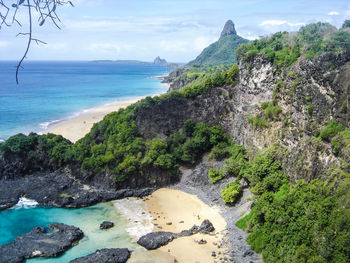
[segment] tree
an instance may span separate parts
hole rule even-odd
[[[345,20],[342,26],[342,28],[350,28],[350,18],[349,20]]]
[[[59,25],[60,21],[59,17],[56,12],[57,8],[61,6],[69,4],[69,5],[73,6],[72,1],[54,0],[0,0],[0,30],[5,26],[9,27],[16,24],[22,27],[22,25],[18,19],[18,11],[22,9],[27,11],[28,31],[24,33],[22,32],[18,33],[17,36],[28,36],[27,47],[22,57],[18,63],[16,69],[16,83],[19,84],[18,77],[19,70],[24,59],[26,58],[32,42],[34,41],[38,44],[47,44],[40,40],[33,37],[33,18],[36,14],[38,17],[38,25],[41,26],[48,20],[51,20],[56,27],[60,29]]]

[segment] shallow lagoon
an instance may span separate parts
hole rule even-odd
[[[75,246],[70,249],[60,257],[56,258],[39,258],[27,260],[28,263],[37,262],[67,262],[78,257],[84,256],[94,252],[98,249],[105,248],[122,248],[126,247],[132,250],[138,248],[126,230],[127,226],[127,221],[115,208],[112,201],[85,208],[74,209],[54,208],[45,208],[39,207],[10,209],[0,212],[0,246],[11,241],[18,236],[26,233],[36,227],[42,226],[46,227],[55,222],[64,223],[69,225],[73,225],[80,228],[84,233],[84,238]],[[116,225],[108,230],[99,230],[99,224],[106,220],[113,221]]]

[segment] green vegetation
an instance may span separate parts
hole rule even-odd
[[[348,20],[344,22],[343,29],[338,30],[328,23],[320,23],[310,24],[301,28],[297,34],[290,34],[286,32],[279,32],[269,37],[266,37],[248,44],[244,44],[238,47],[236,51],[237,57],[244,57],[244,59],[248,61],[257,55],[263,55],[272,62],[279,68],[284,67],[288,67],[291,65],[303,54],[308,60],[319,54],[330,51],[338,51],[350,48],[350,33],[345,30],[348,26]]]
[[[236,226],[242,229],[243,230],[247,230],[249,221],[254,217],[254,213],[252,212],[250,213],[246,216],[242,218],[236,222]]]
[[[179,93],[186,98],[193,98],[199,95],[212,88],[216,87],[220,87],[226,85],[231,85],[235,86],[238,82],[239,78],[239,70],[237,64],[235,64],[226,71],[216,71],[213,73],[207,73],[202,75],[195,80],[185,86]]]
[[[312,116],[313,111],[313,107],[312,103],[309,102],[309,104],[308,102],[306,106],[308,114],[310,116]]]
[[[345,159],[350,159],[350,131],[342,131],[336,134],[331,141],[331,143],[333,147],[333,151],[335,155],[339,155],[342,151],[343,152],[346,154],[345,152],[347,151],[347,158]]]
[[[189,63],[190,66],[200,67],[207,66],[227,65],[231,65],[237,62],[237,60],[235,52],[237,48],[240,44],[248,43],[249,41],[239,36],[235,35],[228,35],[223,37],[203,50],[201,54],[194,60]]]
[[[106,172],[115,176],[116,183],[126,180],[129,176],[136,175],[142,176],[147,169],[160,169],[168,172],[170,176],[178,174],[178,164],[183,163],[195,163],[202,154],[217,145],[227,145],[229,138],[218,125],[210,127],[202,123],[197,124],[190,120],[185,122],[182,130],[171,135],[165,140],[158,139],[146,140],[139,133],[133,118],[137,105],[135,104],[125,109],[109,114],[100,122],[94,125],[90,133],[73,145],[61,136],[50,134],[41,136],[34,134],[27,136],[20,134],[13,136],[0,146],[2,152],[19,154],[25,159],[52,169],[69,164],[81,165],[82,170],[88,173],[95,173],[100,174]]]
[[[234,182],[227,184],[224,189],[222,189],[221,193],[223,200],[226,204],[234,204],[238,197],[242,194],[242,190],[239,184]]]
[[[270,126],[270,122],[279,120],[279,116],[282,112],[282,110],[279,105],[272,103],[274,102],[264,102],[261,104],[261,108],[263,111],[263,115],[259,114],[257,114],[254,116],[248,116],[248,122],[252,125],[254,129],[259,128],[266,128]]]
[[[49,134],[43,135],[31,134],[28,136],[22,134],[18,134],[11,137],[0,145],[0,151],[6,153],[6,154],[13,153],[17,154],[26,159],[26,163],[33,165],[31,166],[40,165],[44,168],[49,168],[49,167],[53,169],[60,166],[74,162],[74,152],[72,149],[72,143],[66,139],[59,135]]]
[[[330,124],[326,126],[321,130],[320,135],[321,139],[325,141],[330,142],[330,140],[340,132],[344,130],[344,128],[340,123],[339,125],[333,120],[331,120]]]
[[[316,180],[306,183],[303,179],[292,185],[288,180],[275,156],[276,149],[274,147],[260,154],[252,161],[241,159],[244,164],[235,172],[239,178],[243,177],[249,182],[252,191],[256,196],[256,201],[250,213],[236,223],[237,226],[250,232],[247,241],[255,251],[262,253],[265,262],[348,262],[350,255],[350,206],[348,202],[350,186],[350,174],[345,172],[339,172],[339,177],[333,180],[342,182],[336,190],[333,183]],[[350,144],[350,137],[348,133],[348,139]]]
[[[342,26],[342,28],[350,28],[350,20],[345,20]]]
[[[224,176],[223,172],[219,170],[214,168],[210,168],[208,173],[210,181],[213,183],[215,183],[221,180]]]
[[[219,144],[214,146],[211,151],[209,155],[209,159],[221,160],[229,156],[229,148],[227,144],[225,143],[219,143]]]

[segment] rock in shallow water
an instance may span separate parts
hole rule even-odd
[[[121,248],[116,248],[114,249],[104,249],[98,250],[94,253],[91,254],[84,257],[78,258],[74,260],[70,261],[70,263],[126,263],[130,256],[130,252],[127,248],[119,249]]]
[[[38,227],[32,230],[27,234],[17,237],[12,243],[6,244],[0,247],[0,263],[16,263],[22,262],[26,259],[38,257],[57,257],[66,251],[82,238],[84,234],[79,228],[59,223],[53,223],[48,228]]]
[[[114,223],[109,221],[105,221],[100,224],[100,229],[108,229],[114,227]]]

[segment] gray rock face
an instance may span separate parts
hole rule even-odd
[[[172,241],[175,237],[175,234],[170,232],[167,232],[161,231],[159,232],[152,232],[145,235],[140,238],[137,242],[140,245],[144,247],[149,250],[153,250],[165,245]]]
[[[234,24],[232,20],[228,20],[225,25],[221,34],[220,38],[224,37],[228,35],[237,35],[237,32],[236,32]]]
[[[27,259],[38,257],[57,257],[66,251],[82,238],[84,234],[79,228],[59,223],[53,223],[48,228],[38,227],[26,234],[22,236],[17,237],[12,243],[6,244],[0,247],[0,263],[19,263]]]
[[[104,249],[98,250],[95,252],[91,254],[84,257],[81,257],[74,260],[70,261],[70,263],[126,263],[130,256],[130,251],[126,248],[116,248],[114,249]]]

